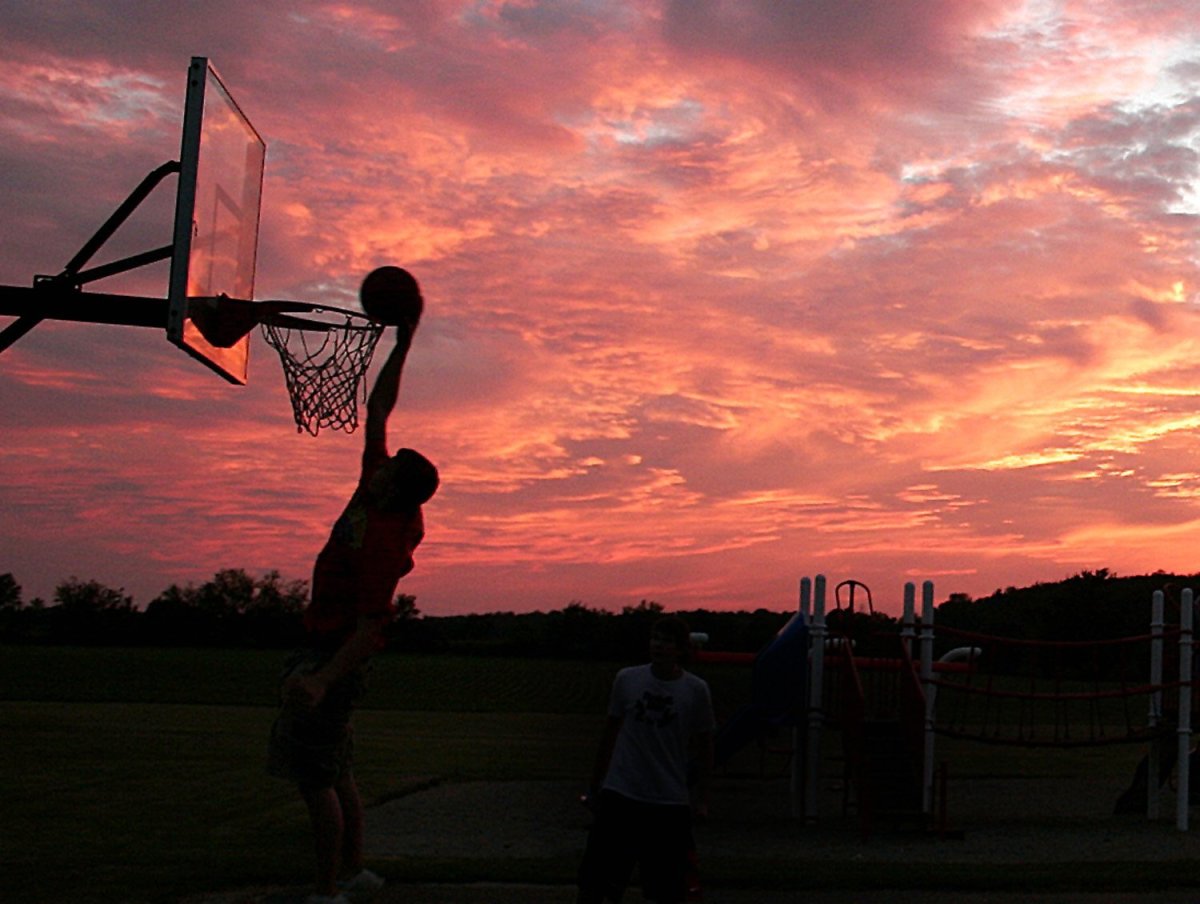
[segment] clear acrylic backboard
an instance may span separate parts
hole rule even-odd
[[[242,333],[231,341],[210,328],[200,330],[211,305],[204,300],[222,296],[253,301],[265,144],[205,57],[193,57],[188,71],[168,298],[167,334],[170,340],[232,382],[244,385],[247,377],[250,332]]]

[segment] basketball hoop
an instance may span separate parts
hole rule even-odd
[[[264,338],[279,353],[298,431],[306,431],[315,437],[321,429],[339,429],[351,434],[358,426],[358,402],[366,400],[367,389],[363,379],[385,326],[357,312],[297,302],[268,302],[257,303],[265,311],[259,317]],[[284,311],[322,314],[328,318],[318,320],[291,316]]]

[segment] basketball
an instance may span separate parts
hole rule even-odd
[[[417,281],[407,270],[395,266],[384,266],[371,271],[364,279],[360,289],[360,302],[364,312],[374,320],[391,325],[407,322],[415,326],[423,313],[423,301]]]

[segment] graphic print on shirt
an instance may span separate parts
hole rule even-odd
[[[674,705],[674,697],[670,695],[658,695],[648,690],[643,693],[642,698],[634,705],[634,718],[639,722],[646,723],[660,728],[669,726],[679,717]]]

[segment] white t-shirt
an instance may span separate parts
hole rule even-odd
[[[648,803],[684,805],[689,804],[688,775],[689,742],[694,735],[714,731],[715,723],[709,687],[705,681],[685,671],[672,680],[662,680],[654,676],[650,664],[622,669],[616,676],[611,692],[608,714],[622,719],[609,768],[603,786],[632,799]]]

